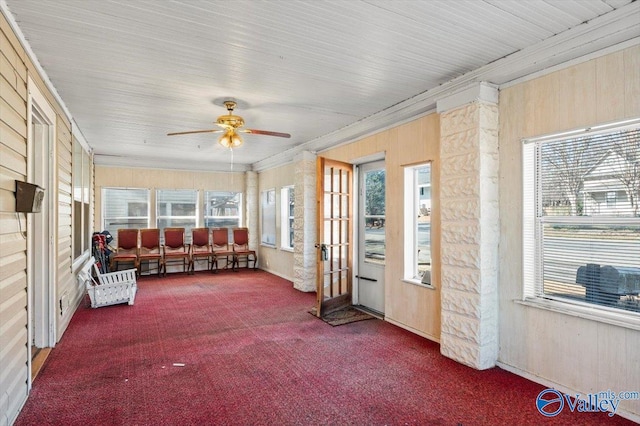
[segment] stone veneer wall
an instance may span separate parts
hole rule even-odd
[[[245,209],[246,214],[245,223],[249,233],[249,247],[254,250],[258,250],[258,245],[260,229],[258,225],[259,221],[259,195],[258,172],[248,171],[246,173]]]
[[[294,288],[306,292],[316,291],[316,220],[317,203],[316,198],[316,155],[309,152],[303,152],[295,158],[294,221]]]
[[[497,302],[499,223],[498,196],[498,107],[494,104],[478,100],[441,114],[441,225],[442,229],[441,246],[442,265],[441,270],[441,295],[442,311],[441,354],[478,369],[486,369],[495,366],[498,352],[498,307]]]

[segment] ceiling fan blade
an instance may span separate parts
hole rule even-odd
[[[264,135],[271,136],[281,137],[286,138],[290,138],[291,136],[290,134],[286,133],[277,132],[260,130],[254,129],[239,129],[238,131],[245,133]]]
[[[210,129],[208,130],[198,130],[190,131],[178,132],[168,133],[167,136],[182,135],[188,134],[207,133],[219,133],[225,131],[221,129]]]

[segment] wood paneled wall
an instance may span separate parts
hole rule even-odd
[[[157,189],[194,189],[202,191],[213,190],[245,192],[246,176],[243,172],[204,172],[134,168],[95,166],[95,228],[102,227],[102,188],[143,188],[150,189],[152,200],[156,199],[153,191]],[[152,222],[155,218],[155,212],[150,212]]]
[[[547,384],[555,384],[566,389],[582,393],[599,391],[637,389],[640,382],[640,331],[564,314],[526,306],[513,302],[522,298],[522,172],[521,167],[522,139],[596,125],[640,116],[640,46],[636,46],[579,64],[502,90],[500,96],[500,214],[501,220],[499,297],[500,301],[500,346],[499,361],[514,370]],[[640,401],[623,401],[619,408],[640,417]]]
[[[293,252],[287,251],[281,249],[281,189],[286,186],[291,186],[295,184],[295,165],[292,163],[282,166],[260,172],[258,177],[259,183],[259,197],[261,197],[262,192],[269,189],[275,189],[276,193],[276,248],[259,245],[259,267],[293,282],[294,272],[294,268]],[[261,206],[261,198],[259,202]]]
[[[380,153],[385,153],[386,180],[387,184],[386,201],[386,253],[385,280],[385,319],[395,324],[436,341],[440,339],[440,243],[439,179],[440,175],[439,156],[439,116],[434,113],[405,124],[339,147],[322,152],[317,155],[345,162],[352,162],[360,158]],[[432,258],[432,281],[436,290],[408,283],[403,280],[404,260],[404,172],[405,166],[423,163],[429,161],[432,165],[432,220],[431,224]]]

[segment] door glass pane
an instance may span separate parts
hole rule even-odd
[[[341,215],[341,198],[338,196],[333,196],[332,199],[333,200],[332,207],[332,217],[337,218],[343,217]]]
[[[335,193],[341,192],[340,191],[340,186],[341,170],[337,170],[332,168],[332,182],[331,191]]]
[[[323,243],[327,244],[330,242],[331,236],[331,222],[327,220],[325,220],[324,223],[324,229],[323,233],[324,239]]]
[[[341,182],[341,186],[340,186],[342,194],[343,193],[348,193],[349,187],[349,173],[343,170],[340,176]]]
[[[344,245],[340,247],[340,269],[345,268],[348,266],[347,261],[347,254],[348,246],[346,245]]]
[[[340,213],[342,218],[348,218],[349,216],[349,197],[345,195],[340,197]]]
[[[385,200],[385,179],[386,175],[384,169],[379,169],[366,172],[364,178],[363,199],[364,205],[365,225],[364,236],[365,262],[384,264],[385,260],[386,243],[385,238],[385,215],[386,211]]]
[[[331,195],[326,193],[325,192],[324,199],[324,208],[323,206],[324,213],[324,217],[327,218],[331,217],[332,208],[331,201]]]

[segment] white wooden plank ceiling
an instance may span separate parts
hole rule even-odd
[[[376,0],[291,0],[287,1],[225,0],[55,0],[0,0],[3,10],[10,13],[95,153],[97,164],[184,168],[198,170],[229,170],[230,153],[216,143],[218,135],[166,136],[166,132],[213,128],[216,117],[226,112],[221,102],[230,98],[239,103],[235,113],[244,117],[247,127],[291,133],[291,139],[245,134],[245,145],[234,150],[234,170],[259,169],[287,161],[303,149],[317,150],[358,137],[433,108],[437,95],[468,81],[486,81],[498,85],[591,52],[640,37],[640,6],[630,0],[463,0],[442,1]]]

